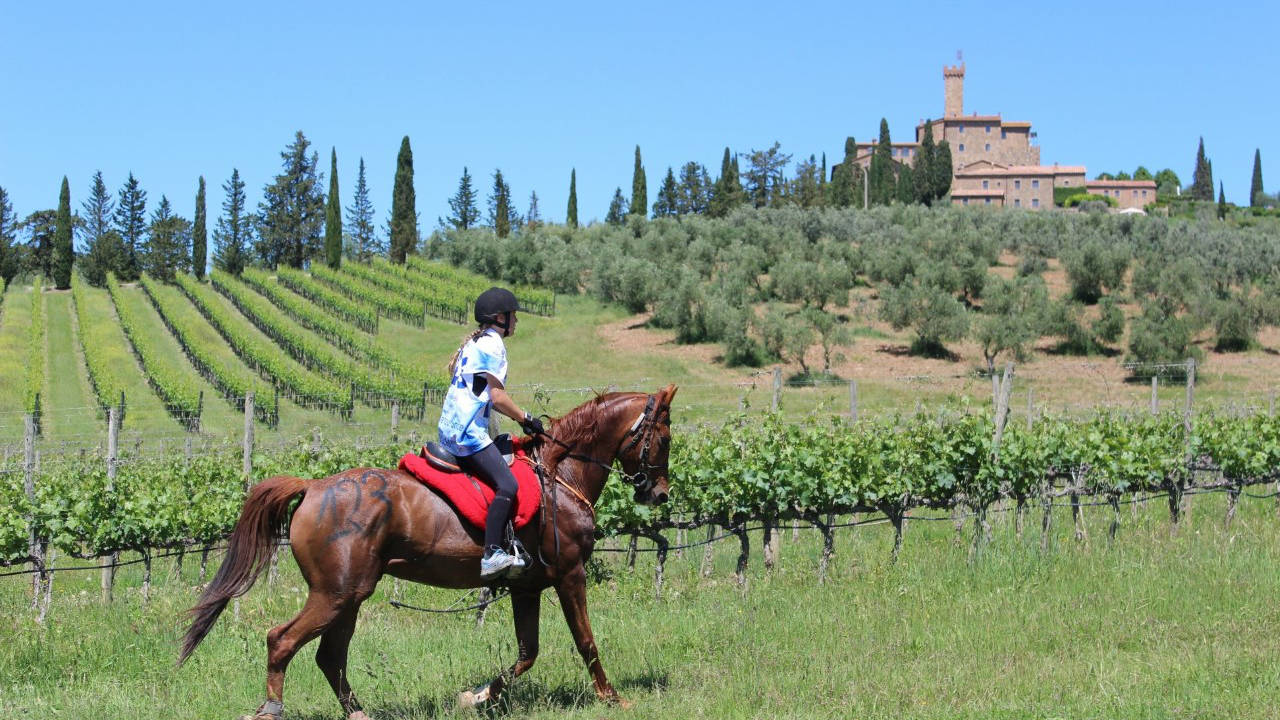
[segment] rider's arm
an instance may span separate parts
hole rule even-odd
[[[494,408],[504,415],[518,422],[523,422],[525,414],[506,391],[502,383],[490,373],[484,373],[490,393],[490,397]]]

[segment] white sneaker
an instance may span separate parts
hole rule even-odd
[[[525,564],[521,558],[510,554],[502,548],[495,546],[490,546],[481,560],[480,573],[482,579],[490,579],[495,578],[513,569],[518,570],[523,568]]]

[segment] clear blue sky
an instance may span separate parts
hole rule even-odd
[[[1171,167],[1188,184],[1200,136],[1231,202],[1246,203],[1255,148],[1261,150],[1267,191],[1280,189],[1280,95],[1277,90],[1279,3],[1039,3],[944,5],[909,3],[460,3],[436,10],[435,3],[41,3],[4,0],[0,12],[0,67],[4,68],[0,123],[0,179],[19,216],[56,205],[61,177],[68,176],[77,210],[97,169],[114,193],[131,170],[148,193],[148,211],[166,194],[177,212],[192,217],[198,175],[208,180],[210,225],[221,210],[222,186],[235,166],[247,183],[251,208],[280,167],[280,153],[300,128],[312,142],[327,174],[330,147],[337,147],[343,207],[349,206],[359,158],[364,157],[379,225],[388,214],[396,153],[403,135],[411,137],[420,225],[424,235],[437,225],[466,165],[487,197],[494,168],[501,167],[521,212],[536,189],[545,219],[564,221],[570,170],[576,167],[580,219],[603,218],[615,186],[630,192],[634,146],[642,147],[651,203],[667,167],[696,159],[716,175],[724,147],[743,152],[781,142],[783,152],[840,159],[846,135],[870,140],[885,116],[895,139],[910,140],[917,121],[942,114],[942,69],[962,49],[966,64],[965,109],[1033,123],[1045,163],[1084,164],[1090,172]]]

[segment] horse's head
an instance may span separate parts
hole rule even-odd
[[[635,490],[634,498],[637,503],[648,505],[659,505],[667,501],[669,494],[669,478],[668,461],[671,437],[670,416],[670,404],[677,390],[673,383],[655,394],[636,399],[637,406],[644,399],[643,409],[623,437],[617,456],[627,477],[631,480]]]

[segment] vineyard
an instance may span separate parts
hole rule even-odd
[[[422,260],[410,270],[379,263],[336,270],[315,267],[314,274],[282,268],[275,274],[249,267],[240,278],[215,271],[208,283],[180,273],[171,286],[144,275],[135,286],[108,276],[104,290],[88,286],[82,277],[74,275],[69,298],[73,317],[59,323],[56,337],[46,330],[48,313],[61,309],[38,280],[31,286],[10,284],[2,294],[7,311],[0,314],[0,367],[19,384],[6,384],[0,400],[0,439],[12,443],[22,439],[21,416],[33,415],[38,435],[70,441],[90,433],[101,437],[108,409],[116,408],[126,431],[154,434],[184,432],[221,437],[238,431],[234,415],[243,411],[246,394],[253,392],[255,418],[272,429],[280,428],[282,412],[287,426],[281,432],[356,420],[358,411],[403,407],[406,417],[422,418],[430,404],[437,403],[446,381],[440,362],[419,362],[400,347],[406,324],[433,334],[454,323],[471,324],[468,301],[451,301],[449,313],[440,312],[446,290],[488,285],[482,277]],[[549,292],[522,287],[530,306],[552,312],[555,300]],[[81,396],[65,374],[82,374],[87,392]],[[386,287],[407,288],[412,283],[421,287],[402,296]],[[64,372],[60,377],[48,374],[55,363]],[[462,331],[445,330],[450,344]]]
[[[926,508],[961,512],[976,518],[975,528],[985,528],[987,514],[996,504],[1010,504],[1019,514],[1043,507],[1046,516],[1057,499],[1069,498],[1077,512],[1082,497],[1114,509],[1113,535],[1120,524],[1120,499],[1136,495],[1168,497],[1172,523],[1176,524],[1190,495],[1215,490],[1228,492],[1231,513],[1246,487],[1280,481],[1280,420],[1272,416],[1125,416],[1103,413],[1084,421],[1045,417],[1027,424],[1011,423],[997,432],[991,414],[958,408],[952,411],[854,422],[816,417],[806,423],[787,423],[775,414],[742,416],[713,431],[677,433],[672,447],[672,501],[655,509],[636,505],[622,483],[610,482],[597,507],[599,533],[648,537],[664,549],[669,543],[664,531],[719,527],[741,538],[746,556],[746,526],[751,522],[775,529],[782,520],[806,519],[830,538],[834,516],[867,513],[885,517],[895,529],[895,555],[901,546],[903,526],[911,511]],[[0,556],[7,564],[35,563],[39,572],[50,549],[79,558],[104,557],[120,551],[208,547],[227,535],[238,515],[248,477],[261,478],[279,473],[320,478],[354,466],[394,467],[407,444],[383,441],[364,444],[308,442],[278,453],[225,451],[171,459],[87,458],[36,471],[32,463],[3,470],[0,499],[9,510],[0,524]]]

